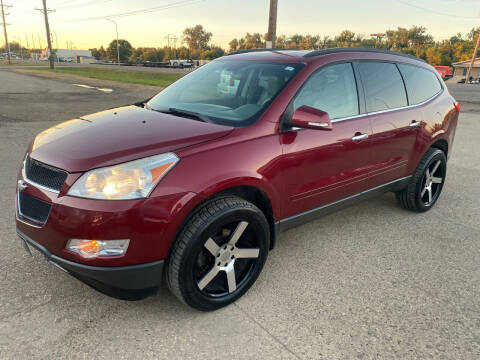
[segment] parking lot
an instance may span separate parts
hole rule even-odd
[[[398,207],[392,193],[333,214],[281,234],[259,279],[246,295],[234,304],[213,313],[198,312],[182,305],[163,287],[157,296],[134,302],[121,301],[102,295],[45,262],[39,252],[32,258],[24,250],[15,232],[14,211],[15,178],[28,143],[36,133],[61,121],[99,110],[147,99],[159,90],[152,87],[85,80],[80,88],[67,78],[49,79],[0,69],[0,201],[0,358],[5,359],[39,358],[130,359],[355,359],[480,359],[480,167],[480,86],[453,84],[448,86],[463,106],[443,193],[435,208],[428,213],[414,214]]]

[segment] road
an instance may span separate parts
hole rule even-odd
[[[2,359],[38,358],[111,359],[354,359],[390,358],[411,359],[480,359],[480,185],[480,164],[478,134],[480,130],[480,87],[473,87],[460,99],[472,97],[470,109],[461,115],[444,191],[435,208],[425,214],[414,214],[398,207],[392,194],[368,201],[281,234],[258,281],[245,296],[231,306],[212,313],[197,312],[182,305],[163,287],[157,296],[136,302],[115,300],[97,292],[48,264],[37,254],[32,258],[25,252],[15,234],[14,207],[15,178],[27,144],[36,133],[60,121],[94,111],[147,98],[156,92],[156,88],[127,85],[112,86],[112,93],[74,86],[66,80],[51,80],[0,70],[0,200],[3,205],[0,211],[0,351]],[[85,84],[99,87],[101,83],[86,79]]]

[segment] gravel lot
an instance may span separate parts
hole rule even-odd
[[[0,355],[1,359],[54,358],[259,359],[368,359],[377,358],[426,359],[480,359],[480,163],[478,135],[480,131],[480,86],[451,84],[452,91],[466,107],[461,115],[444,191],[435,208],[426,214],[414,214],[398,208],[392,193],[358,205],[281,234],[275,250],[271,252],[263,273],[250,291],[235,304],[214,313],[201,313],[183,306],[164,288],[157,296],[136,302],[116,300],[103,295],[47,264],[39,254],[29,258],[15,234],[14,207],[15,177],[28,142],[36,133],[60,121],[91,112],[148,98],[158,90],[152,87],[116,84],[85,80],[83,84],[114,89],[111,93],[74,86],[67,79],[47,79],[0,70],[0,200],[3,205],[0,211]]]

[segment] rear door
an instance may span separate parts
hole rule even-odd
[[[408,175],[409,163],[412,157],[418,131],[421,125],[422,115],[419,109],[415,107],[409,107],[404,81],[396,64],[391,62],[373,61],[358,61],[356,65],[361,78],[365,94],[366,111],[370,120],[373,133],[370,141],[372,161],[372,171],[370,179],[370,186],[373,187],[381,185]]]
[[[370,171],[370,158],[369,137],[372,133],[368,116],[361,115],[359,99],[361,92],[357,85],[354,69],[351,63],[347,62],[324,66],[311,75],[289,106],[291,112],[304,104],[327,112],[332,120],[333,129],[329,131],[306,129],[288,129],[280,135],[284,155],[282,175],[285,186],[284,207],[284,218],[313,209],[360,192],[370,186],[366,180]]]

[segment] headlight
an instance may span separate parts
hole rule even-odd
[[[109,167],[101,168],[87,172],[80,177],[68,191],[68,195],[96,199],[134,199],[147,197],[157,184],[180,159],[173,153],[166,153]]]

